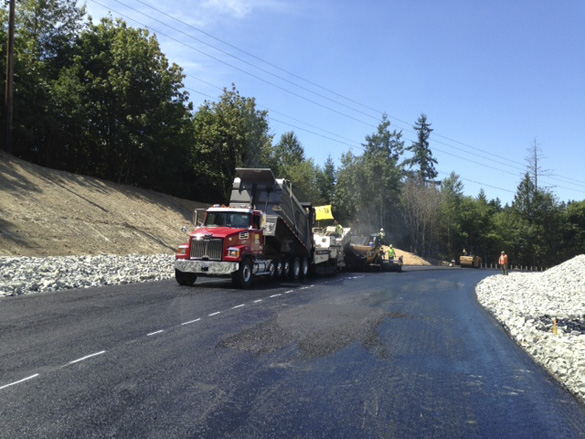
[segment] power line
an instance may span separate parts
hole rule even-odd
[[[376,126],[352,116],[322,104],[283,87],[258,76],[243,69],[205,52],[176,38],[171,36],[133,18],[128,16],[101,3],[96,0],[91,0],[92,2],[109,9],[119,15],[135,22],[141,26],[151,29],[155,32],[168,38],[186,47],[212,59],[222,64],[226,65],[251,77],[292,95],[318,106],[345,117],[370,127],[376,128]],[[173,28],[163,23],[167,27]]]
[[[335,113],[370,127],[377,128],[376,126],[301,95],[249,72],[192,46],[176,38],[155,29],[135,19],[117,11],[112,11],[158,33],[201,54],[265,83],[306,101]],[[119,0],[114,1],[157,22],[187,37],[199,42],[241,62],[326,100],[374,119],[371,114],[359,110],[325,96],[257,66],[230,53],[201,40],[140,11]],[[195,27],[158,9],[147,4],[140,0],[136,0],[143,5],[188,27],[270,66],[321,89],[375,112],[380,111],[321,86],[289,71],[279,67]],[[430,135],[434,142],[459,151],[465,154],[473,154],[478,157],[478,150],[489,156],[496,156],[494,154],[436,133]],[[463,157],[435,148],[439,152],[488,168],[512,175],[518,175],[508,171]],[[519,170],[524,168],[518,167],[519,163],[514,161],[503,162],[483,156],[484,159],[495,163],[499,165]],[[306,132],[347,145],[352,146],[346,142],[332,139],[327,136],[280,121],[277,121]],[[463,149],[433,138],[436,136],[454,143],[473,149],[472,153]],[[322,131],[324,130],[273,110],[269,110],[305,124]],[[217,88],[222,89],[208,82],[190,75],[185,75]],[[409,123],[400,119],[386,114],[388,118],[409,125]],[[578,183],[570,183],[579,186],[585,183],[577,180],[561,177]],[[104,8],[112,9],[95,0],[90,0]],[[412,130],[401,127],[397,127],[404,131],[414,134]],[[413,142],[410,138],[404,137],[404,139]],[[340,137],[333,133],[328,133]]]
[[[218,51],[223,54],[241,62],[260,71],[317,96],[336,104],[376,120],[379,120],[380,116],[376,116],[370,114],[323,95],[274,73],[260,67],[252,63],[234,55],[224,50],[210,44],[162,21],[143,12],[119,0],[113,0],[122,5],[183,35],[209,47]],[[200,31],[197,28],[167,14],[138,0],[141,3],[160,13],[177,21],[191,28]],[[349,99],[341,95],[338,95],[348,100]],[[275,66],[271,64],[272,67],[279,68]],[[295,77],[302,78],[295,75]],[[253,56],[247,53],[249,56]],[[381,116],[382,112],[379,112]],[[264,61],[258,58],[259,60]]]

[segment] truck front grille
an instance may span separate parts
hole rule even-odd
[[[190,257],[194,259],[222,260],[223,244],[223,239],[213,239],[207,240],[203,239],[201,240],[193,240],[191,244],[191,253]]]

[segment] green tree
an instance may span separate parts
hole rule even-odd
[[[80,37],[72,65],[62,69],[58,79],[52,88],[52,103],[57,121],[52,139],[53,149],[63,152],[55,155],[71,170],[127,184],[174,192],[181,190],[181,176],[187,166],[193,135],[190,108],[182,82],[184,76],[181,68],[174,64],[170,65],[160,48],[157,39],[144,30],[130,28],[123,21],[104,18],[99,24],[90,26]]]
[[[268,147],[268,159],[266,164],[270,167],[278,178],[284,178],[290,181],[293,187],[293,191],[299,200],[313,203],[315,205],[323,203],[324,199],[321,194],[318,184],[318,179],[320,175],[320,168],[314,163],[313,159],[306,159],[305,155],[304,148],[294,132],[288,132],[281,135],[279,142],[274,145]]]
[[[336,181],[336,168],[333,159],[329,155],[323,167],[318,169],[316,178],[316,182],[320,197],[323,201],[324,204],[331,204],[334,198]]]
[[[362,173],[361,168],[361,156],[356,156],[350,151],[341,155],[341,165],[337,173],[337,180],[333,202],[334,216],[344,222],[353,222],[355,227],[360,218],[357,214],[362,203],[360,187],[360,181]]]
[[[461,220],[464,197],[463,192],[463,185],[456,173],[452,172],[449,177],[445,178],[441,184],[441,200],[440,213],[441,211],[440,230],[441,253],[447,260],[456,260],[463,248],[468,245],[461,229]]]
[[[305,157],[304,148],[297,137],[294,132],[288,132],[281,135],[280,141],[273,146],[272,151],[272,155],[274,159],[275,167],[273,170],[277,176],[291,178],[288,174],[288,169],[305,161]]]
[[[359,220],[359,232],[364,234],[379,230],[384,227],[389,238],[395,242],[402,218],[400,207],[400,193],[402,170],[398,163],[399,158],[403,150],[402,133],[395,131],[390,131],[390,123],[384,114],[382,120],[378,126],[376,132],[367,136],[364,146],[364,153],[360,156],[356,156],[349,152],[342,156],[342,163],[337,175],[337,182],[334,201],[334,211],[340,214],[340,219],[353,222],[356,226]]]
[[[79,33],[84,27],[83,16],[85,12],[84,7],[78,8],[75,0],[21,0],[16,7],[14,105],[13,133],[14,153],[27,159],[46,165],[50,165],[54,151],[48,147],[47,137],[54,131],[54,117],[50,94],[52,84],[57,78],[61,69],[71,63],[73,55],[73,48]],[[3,30],[8,22],[7,3],[2,6],[1,20]],[[3,71],[5,71],[5,53],[3,53]]]
[[[409,233],[409,248],[420,256],[429,258],[438,252],[438,238],[440,230],[440,208],[442,201],[442,195],[436,185],[428,185],[418,178],[408,178],[402,187],[402,191],[401,195],[403,208],[403,215],[405,223]]]
[[[231,90],[225,89],[218,102],[206,102],[200,106],[194,118],[195,136],[195,146],[193,150],[192,166],[197,185],[200,189],[200,194],[201,201],[228,201],[236,167],[255,167],[263,164],[263,152],[269,151],[272,138],[268,131],[267,111],[256,110],[255,98],[242,97],[233,84]]]
[[[528,171],[518,187],[511,209],[512,218],[511,225],[512,238],[518,264],[530,266],[548,266],[558,261],[561,253],[561,244],[563,229],[562,210],[552,193],[547,190],[537,188]]]
[[[585,201],[579,202],[571,202],[566,206],[565,215],[565,224],[563,241],[565,244],[565,249],[563,253],[563,259],[568,259],[585,252]]]
[[[310,202],[314,205],[320,205],[325,203],[325,200],[322,198],[317,185],[317,181],[319,170],[312,159],[308,159],[296,163],[287,168],[286,177],[292,184],[295,196],[301,201]]]
[[[404,165],[410,169],[415,168],[414,175],[426,182],[432,181],[436,178],[438,174],[434,167],[438,161],[433,157],[429,142],[430,133],[434,130],[430,128],[431,124],[427,120],[427,116],[423,113],[415,123],[414,129],[417,133],[417,141],[405,149],[412,153],[412,157],[404,161]]]

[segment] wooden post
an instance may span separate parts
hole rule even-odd
[[[6,84],[5,102],[6,122],[6,128],[5,149],[7,153],[12,154],[12,136],[13,114],[13,97],[14,85],[13,81],[14,75],[14,44],[15,22],[15,0],[10,0],[9,13],[9,22],[8,45],[7,51]]]

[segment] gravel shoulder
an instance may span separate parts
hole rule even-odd
[[[497,320],[506,328],[512,338],[534,358],[583,402],[585,402],[585,255],[579,255],[572,259],[541,273],[512,273],[508,276],[498,275],[487,277],[477,285],[476,291],[479,302],[494,315]]]

